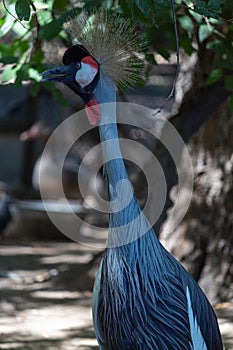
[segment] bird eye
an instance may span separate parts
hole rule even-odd
[[[82,63],[78,62],[75,64],[75,67],[78,71],[81,67],[81,64]]]

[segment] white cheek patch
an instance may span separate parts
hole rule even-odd
[[[96,75],[98,71],[98,69],[97,68],[92,66],[89,64],[82,62],[82,66],[80,70],[78,70],[75,76],[75,79],[80,86],[83,87],[87,86],[88,85],[92,82]]]

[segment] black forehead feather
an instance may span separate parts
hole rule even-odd
[[[89,55],[89,52],[81,45],[77,44],[68,48],[65,52],[63,58],[63,63],[64,65],[68,65],[72,63],[72,62],[81,61],[85,56]]]

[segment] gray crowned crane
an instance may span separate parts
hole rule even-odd
[[[63,65],[43,72],[42,81],[51,81],[64,83],[83,99],[87,116],[91,124],[98,125],[104,160],[104,175],[109,198],[109,229],[107,246],[96,277],[93,294],[93,317],[96,336],[101,350],[219,350],[223,349],[218,323],[212,307],[197,283],[173,256],[163,247],[138,204],[129,181],[119,145],[116,117],[116,94],[115,83],[132,85],[138,77],[138,57],[133,54],[143,45],[128,22],[119,18],[114,19],[101,12],[93,15],[91,19],[83,17],[71,21],[68,26],[80,44],[76,44],[67,49],[63,57]]]

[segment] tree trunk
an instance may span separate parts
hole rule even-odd
[[[208,119],[193,138],[188,142],[188,146],[192,160],[194,169],[194,186],[191,204],[187,213],[181,224],[176,228],[174,232],[167,234],[163,230],[160,237],[165,245],[185,266],[199,283],[206,293],[212,302],[227,300],[233,299],[233,199],[233,156],[232,152],[233,148],[233,117],[229,111],[229,104],[225,103],[218,111]]]

